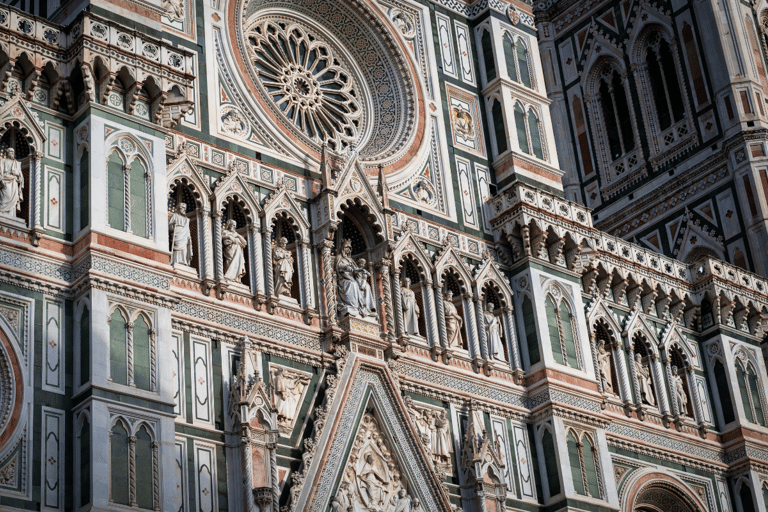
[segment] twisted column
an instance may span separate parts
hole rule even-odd
[[[669,358],[664,355],[663,364],[667,379],[667,388],[671,391],[670,396],[672,399],[671,410],[673,416],[678,416],[681,412],[678,408],[678,404],[675,398],[674,389],[669,389],[673,384],[671,369],[671,363]],[[660,395],[667,395],[663,392],[664,386],[660,386]],[[663,397],[666,399],[666,396]]]
[[[657,383],[656,386],[660,407],[662,414],[668,414],[670,410],[666,394],[664,391],[665,387],[663,377],[663,370],[657,356],[652,353],[651,358],[653,362],[654,373],[654,377]],[[668,377],[671,376],[671,370],[667,367]]]
[[[385,259],[381,261],[380,272],[382,284],[382,290],[385,314],[387,339],[390,343],[394,343],[396,335],[395,332],[395,324],[392,303],[392,293],[390,279],[389,269],[391,265],[391,260]]]
[[[426,306],[428,317],[430,336],[430,346],[440,346],[437,323],[437,316],[435,312],[433,292],[433,286],[431,281],[426,281],[423,288],[426,299]]]
[[[625,347],[629,364],[630,372],[634,393],[636,398],[635,403],[638,405],[642,405],[642,395],[641,395],[637,373],[634,349],[632,345],[629,345]]]
[[[224,269],[222,239],[222,228],[221,224],[222,216],[221,212],[217,210],[212,213],[214,237],[214,243],[216,266],[216,272],[215,279],[219,280],[223,278],[224,274]]]
[[[159,465],[159,451],[160,443],[156,441],[152,443],[152,455],[153,495],[153,502],[154,510],[161,511],[160,502],[160,488]]]
[[[151,183],[151,174],[147,168],[145,171],[145,186],[146,208],[145,212],[146,216],[145,229],[146,227],[146,235],[148,239],[153,239],[153,224],[154,226],[153,217],[153,197]]]
[[[134,322],[128,322],[126,331],[127,355],[127,383],[130,387],[134,385],[134,365],[133,334]]]
[[[688,365],[686,368],[686,373],[688,378],[689,386],[691,390],[691,398],[694,404],[693,408],[696,418],[695,417],[696,422],[700,424],[704,423],[704,418],[703,409],[699,395],[692,366]]]
[[[402,308],[401,284],[400,277],[400,269],[396,263],[393,271],[394,285],[394,305],[396,322],[396,336],[402,335],[404,330],[404,320]]]
[[[276,444],[272,444],[267,447],[270,451],[270,460],[271,478],[273,499],[272,500],[274,509],[276,509],[279,502],[279,488],[278,469],[276,457]]]
[[[601,394],[605,392],[602,380],[600,373],[596,343],[594,332],[590,330],[589,335],[590,343],[590,347],[592,354],[593,366],[596,377],[598,390]]]
[[[129,459],[128,463],[129,469],[129,502],[131,507],[137,506],[136,493],[136,470],[135,449],[135,445],[137,440],[136,436],[132,435],[128,437],[129,447]]]
[[[211,248],[211,235],[210,208],[207,204],[202,210],[202,215],[201,213],[203,228],[203,242],[202,246],[203,252],[203,267],[204,279],[208,279],[212,280],[214,277],[213,264]]]
[[[149,333],[150,349],[150,390],[154,392],[157,391],[157,375],[156,354],[157,350],[156,343],[156,333],[155,329],[150,329]]]
[[[263,255],[264,249],[262,241],[261,232],[258,224],[263,221],[259,220],[260,221],[254,221],[251,226],[251,232],[253,240],[254,266],[255,267],[254,272],[256,293],[265,293]]]
[[[510,347],[510,350],[512,361],[511,361],[514,371],[522,371],[522,368],[516,331],[515,326],[512,306],[506,306],[504,309],[503,318],[507,335],[507,340]]]
[[[482,358],[488,360],[488,352],[486,335],[484,321],[484,315],[482,303],[482,300],[475,298],[474,301],[475,308],[479,342],[480,346],[480,353]]]
[[[333,241],[327,239],[322,241],[322,254],[324,275],[323,284],[325,290],[327,310],[328,322],[331,327],[337,325],[337,316],[336,293],[335,279],[332,259],[331,254],[331,249],[333,245]]]
[[[243,436],[241,439],[241,447],[243,459],[244,471],[244,483],[246,499],[246,508],[247,512],[256,512],[256,505],[252,491],[253,485],[253,475],[251,451],[251,447],[247,437]]]
[[[468,314],[465,315],[469,325],[468,332],[468,346],[471,352],[471,357],[476,358],[480,356],[480,350],[478,344],[478,328],[476,322],[476,315],[472,306],[474,299],[472,294],[467,294],[464,298],[464,305],[468,307],[464,307],[464,311]]]
[[[130,166],[126,164],[123,166],[124,190],[124,224],[126,232],[132,233],[131,219],[130,210]],[[37,176],[36,178],[36,184],[37,182]]]
[[[629,378],[627,374],[626,362],[621,351],[621,347],[620,342],[616,341],[612,347],[612,353],[616,356],[614,360],[616,364],[618,374],[618,378],[620,381],[619,385],[621,386],[621,393],[624,398],[624,403],[631,403],[630,399],[631,395],[629,384]]]
[[[274,286],[273,258],[272,251],[272,231],[271,226],[265,226],[263,231],[264,237],[264,250],[266,274],[266,293],[269,298],[275,297]]]
[[[445,313],[444,299],[441,288],[435,283],[433,286],[433,292],[435,296],[436,304],[436,309],[438,325],[439,343],[443,348],[448,348],[447,332],[446,328]]]
[[[34,221],[34,229],[43,229],[41,218],[42,188],[42,167],[43,151],[36,151],[34,155],[34,168],[35,186],[34,209],[33,215]]]
[[[314,303],[312,292],[310,278],[310,260],[311,256],[310,254],[309,239],[302,239],[298,251],[300,253],[302,272],[302,281],[304,292],[304,308],[314,308]]]

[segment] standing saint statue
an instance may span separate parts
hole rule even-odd
[[[376,315],[376,300],[374,297],[370,284],[370,273],[366,268],[366,260],[360,257],[357,261],[357,269],[355,272],[355,281],[357,284],[360,291],[359,294],[359,313],[363,318]]]
[[[677,366],[672,366],[671,369],[674,394],[674,398],[677,404],[678,412],[679,416],[685,416],[687,412],[688,399],[682,377],[678,374],[678,370]]]
[[[277,245],[273,250],[274,282],[275,280],[274,291],[277,296],[285,295],[284,296],[290,297],[294,270],[294,260],[292,252],[285,248],[288,241],[286,237],[281,237],[278,241]]]
[[[448,464],[450,461],[450,455],[453,451],[449,431],[449,422],[445,410],[441,410],[439,414],[434,414],[435,438],[433,453],[435,457],[439,458],[441,463]]]
[[[603,386],[604,391],[613,393],[613,388],[611,368],[611,353],[606,348],[606,341],[600,341],[597,347],[598,351],[598,361],[600,376]]]
[[[337,306],[339,316],[343,316],[348,314],[357,317],[361,316],[359,309],[360,301],[360,290],[359,285],[355,279],[355,271],[359,269],[351,255],[351,240],[346,239],[342,241],[340,253],[336,256],[335,267],[337,278],[338,305]]]
[[[0,159],[0,215],[7,216],[15,218],[20,211],[24,184],[24,178],[21,169],[21,163],[15,159],[15,150],[12,148],[8,148],[6,153],[8,157]]]
[[[635,359],[635,363],[642,400],[652,406],[656,406],[655,398],[652,387],[652,380],[650,368],[642,363],[642,355],[636,352]]]
[[[184,203],[180,203],[177,212],[173,214],[169,222],[169,232],[172,241],[171,248],[171,254],[170,265],[180,264],[189,266],[193,255],[192,240],[189,227],[189,219],[186,215],[186,211],[187,205]]]
[[[489,351],[489,358],[501,361],[505,361],[503,345],[501,339],[502,335],[503,335],[499,318],[493,314],[494,308],[494,303],[488,303],[486,307],[486,312],[484,315],[484,320],[486,332],[486,339]]]
[[[462,348],[463,344],[461,332],[463,321],[452,301],[453,293],[449,289],[444,297],[444,313],[446,325],[447,343],[449,348]]]
[[[380,510],[386,505],[385,500],[385,493],[391,478],[385,463],[377,454],[370,452],[364,456],[364,463],[360,471],[357,475],[358,485],[363,503],[369,510]]]
[[[222,235],[222,241],[224,253],[224,278],[230,280],[239,282],[245,274],[245,260],[243,250],[247,245],[247,241],[236,230],[237,224],[234,219],[230,219],[227,223]]]
[[[273,375],[273,382],[275,398],[275,403],[277,410],[278,423],[290,425],[294,420],[299,407],[299,401],[305,386],[311,381],[309,376],[296,373],[296,374],[289,375],[283,368],[278,366]]]
[[[401,289],[402,306],[404,323],[404,330],[407,335],[419,335],[419,330],[418,321],[420,313],[420,309],[417,303],[414,291],[410,287],[411,280],[406,277],[404,285]]]

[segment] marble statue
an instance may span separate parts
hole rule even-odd
[[[376,300],[373,294],[370,284],[370,277],[371,275],[366,268],[366,260],[360,257],[357,261],[357,269],[355,272],[355,280],[360,291],[359,300],[360,300],[359,311],[362,317],[371,316],[376,316]]]
[[[411,280],[406,277],[404,285],[401,289],[402,306],[404,323],[404,330],[407,335],[419,335],[419,330],[418,321],[420,313],[420,309],[417,303],[414,291],[410,289]]]
[[[505,360],[503,345],[501,339],[503,333],[501,328],[501,324],[498,317],[493,314],[494,308],[494,303],[488,303],[486,307],[486,312],[484,315],[484,320],[486,332],[486,339],[489,352],[489,358],[501,361]]]
[[[288,238],[282,237],[278,241],[277,245],[273,250],[274,283],[274,291],[277,296],[285,296],[290,297],[292,285],[294,269],[294,260],[292,252],[286,248]]]
[[[385,497],[385,489],[387,488],[391,478],[385,462],[375,452],[370,452],[365,455],[364,462],[361,471],[357,474],[358,484],[360,491],[360,496],[365,506],[370,510],[384,510],[386,506]]]
[[[7,158],[0,159],[0,215],[11,217],[15,218],[21,209],[21,205],[24,185],[24,178],[21,169],[21,163],[15,159],[15,150],[12,148],[7,148]]]
[[[463,348],[463,343],[461,329],[463,324],[463,320],[459,315],[457,309],[452,301],[453,292],[449,290],[444,297],[444,313],[446,326],[447,344],[449,348]]]
[[[598,364],[600,373],[600,377],[602,382],[604,391],[609,392],[613,392],[613,388],[611,368],[611,355],[610,351],[606,349],[606,344],[604,341],[600,341],[597,346],[598,352]]]
[[[222,240],[224,255],[224,277],[225,279],[239,282],[245,274],[245,260],[243,250],[247,245],[247,241],[236,230],[237,225],[235,220],[231,219],[227,223],[222,235]]]
[[[413,506],[412,499],[405,489],[400,489],[397,496],[392,496],[392,503],[394,506],[393,512],[413,512]]]
[[[351,506],[349,495],[349,483],[345,481],[342,481],[339,490],[336,495],[332,498],[331,503],[331,512],[347,512]]]
[[[189,225],[189,219],[186,215],[186,211],[187,205],[184,203],[180,203],[177,212],[173,214],[169,222],[169,232],[172,241],[170,265],[180,264],[189,266],[193,255],[192,240]]]
[[[637,353],[635,356],[637,376],[640,389],[640,393],[643,401],[652,406],[656,406],[655,398],[652,387],[652,380],[650,368],[643,363],[641,354]]]
[[[299,402],[305,388],[310,383],[310,376],[298,373],[289,372],[278,366],[275,370],[272,378],[273,382],[275,404],[277,409],[278,424],[290,426],[295,418],[299,408]]]
[[[450,463],[450,454],[453,451],[451,441],[449,430],[449,422],[445,410],[441,410],[440,412],[434,414],[434,432],[433,455],[442,463],[446,464]]]
[[[679,415],[684,416],[686,415],[687,411],[688,398],[685,389],[684,383],[682,378],[678,373],[678,368],[672,365],[671,369],[674,394],[674,398],[676,401]]]

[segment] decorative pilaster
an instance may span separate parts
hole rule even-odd
[[[642,395],[640,391],[639,382],[637,373],[635,355],[633,346],[630,344],[625,347],[628,363],[629,361],[630,374],[634,393],[635,397],[635,401],[636,405],[642,407]]]
[[[124,190],[124,223],[126,232],[132,233],[131,219],[130,210],[130,199],[131,195],[130,186],[130,174],[131,168],[127,164],[123,166]]]
[[[439,341],[439,345],[444,348],[448,348],[445,317],[444,300],[442,291],[435,282],[433,285],[433,292],[435,296]]]
[[[478,336],[480,348],[480,354],[483,360],[488,360],[488,351],[487,344],[484,321],[484,316],[482,300],[478,298],[474,298],[474,308],[476,312],[476,319]]]
[[[145,169],[145,192],[146,202],[145,221],[146,237],[149,239],[153,239],[153,211],[152,177],[149,169]]]
[[[400,275],[400,269],[396,264],[393,272],[394,288],[394,305],[396,322],[396,336],[398,337],[402,335],[404,331],[404,320],[402,308],[401,286]]]
[[[222,214],[219,210],[212,213],[214,237],[214,245],[216,265],[216,269],[215,280],[220,280],[224,277],[222,238],[222,225],[221,227]]]
[[[310,279],[310,257],[311,259],[309,241],[308,239],[302,239],[299,248],[302,270],[302,280],[304,292],[304,307],[309,309],[314,307],[314,303]]]
[[[390,343],[394,343],[396,338],[395,325],[392,301],[392,294],[389,270],[391,263],[391,259],[383,259],[380,264],[380,272],[382,284],[382,290],[386,323],[386,328],[387,338]]]
[[[436,346],[440,346],[440,343],[437,324],[437,318],[435,311],[433,292],[433,283],[429,280],[424,283],[423,290],[426,296],[427,319],[429,323],[430,338],[429,341],[431,347]]]
[[[34,154],[34,161],[35,195],[34,200],[33,225],[33,245],[37,246],[39,242],[38,242],[44,233],[44,229],[42,223],[42,214],[41,210],[42,204],[42,176],[43,170],[42,166],[43,152],[37,150]]]
[[[333,240],[325,239],[322,243],[322,253],[324,276],[323,285],[325,289],[328,322],[330,326],[337,326],[336,285],[335,276],[333,267],[333,263],[331,255],[331,249],[333,245]]]
[[[134,385],[134,364],[133,341],[133,336],[134,322],[128,322],[127,325],[126,335],[127,355],[127,385],[132,386]]]
[[[129,470],[129,503],[131,507],[137,507],[136,490],[136,469],[135,448],[137,437],[132,435],[128,437],[129,447],[129,460],[128,464]]]

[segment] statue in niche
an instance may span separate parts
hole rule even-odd
[[[404,323],[404,330],[408,336],[420,334],[419,333],[418,321],[420,313],[420,309],[417,303],[414,291],[410,289],[411,280],[406,277],[405,280],[404,285],[401,289],[402,306]]]
[[[458,312],[455,306],[452,302],[453,292],[448,290],[444,298],[444,313],[446,325],[447,343],[449,348],[462,348],[463,342],[461,332],[463,321]]]
[[[457,135],[467,140],[470,140],[474,138],[474,130],[472,117],[469,111],[461,107],[454,107],[453,111],[454,113],[454,128]]]
[[[230,219],[227,223],[222,235],[222,240],[224,256],[224,265],[225,269],[224,274],[225,279],[239,282],[245,274],[245,260],[243,250],[247,245],[247,241],[236,230],[237,224],[234,219]]]
[[[288,241],[286,237],[281,237],[278,241],[277,245],[273,250],[273,260],[275,287],[274,286],[276,296],[285,296],[290,297],[292,285],[294,269],[294,260],[292,252],[285,248]]]
[[[366,260],[360,257],[357,261],[357,269],[355,273],[355,280],[360,291],[359,299],[360,301],[359,310],[362,317],[372,316],[376,316],[376,302],[370,284],[370,277],[371,275],[366,268]]]
[[[503,335],[499,318],[493,314],[495,307],[493,303],[488,303],[486,307],[486,312],[484,315],[484,320],[486,332],[486,339],[489,351],[489,358],[501,361],[505,361],[503,345],[501,339],[502,335]]]
[[[613,387],[611,368],[611,355],[610,351],[606,349],[606,341],[599,341],[597,346],[598,354],[598,363],[600,374],[600,378],[602,382],[604,391],[614,393]]]
[[[21,163],[15,159],[15,150],[9,147],[6,152],[7,157],[0,159],[0,215],[15,218],[21,210],[21,206],[24,183],[24,178],[21,169]]]
[[[386,495],[385,491],[389,486],[391,478],[386,463],[378,454],[373,451],[369,451],[364,458],[364,463],[361,470],[357,475],[358,488],[364,505],[370,510],[381,511],[385,510],[386,504],[385,499]]]
[[[189,219],[186,215],[186,211],[187,205],[184,203],[180,203],[177,212],[173,214],[169,222],[169,232],[172,240],[170,265],[180,264],[189,266],[193,255],[192,240],[189,227]]]
[[[450,463],[450,455],[453,451],[449,431],[449,422],[445,410],[441,410],[440,412],[434,414],[434,432],[433,455],[437,458],[439,463],[447,464]]]
[[[674,393],[674,398],[677,404],[678,412],[680,416],[686,416],[687,411],[688,398],[685,389],[682,377],[678,373],[678,367],[673,365],[671,368],[673,389]]]
[[[642,401],[652,406],[656,406],[655,398],[652,387],[652,380],[650,368],[643,363],[641,354],[637,353],[635,356],[636,368]]]
[[[277,410],[278,424],[281,426],[290,427],[295,418],[299,408],[299,402],[304,390],[310,381],[310,376],[295,372],[288,372],[283,368],[278,366],[275,370],[272,377],[273,383],[275,403]]]

